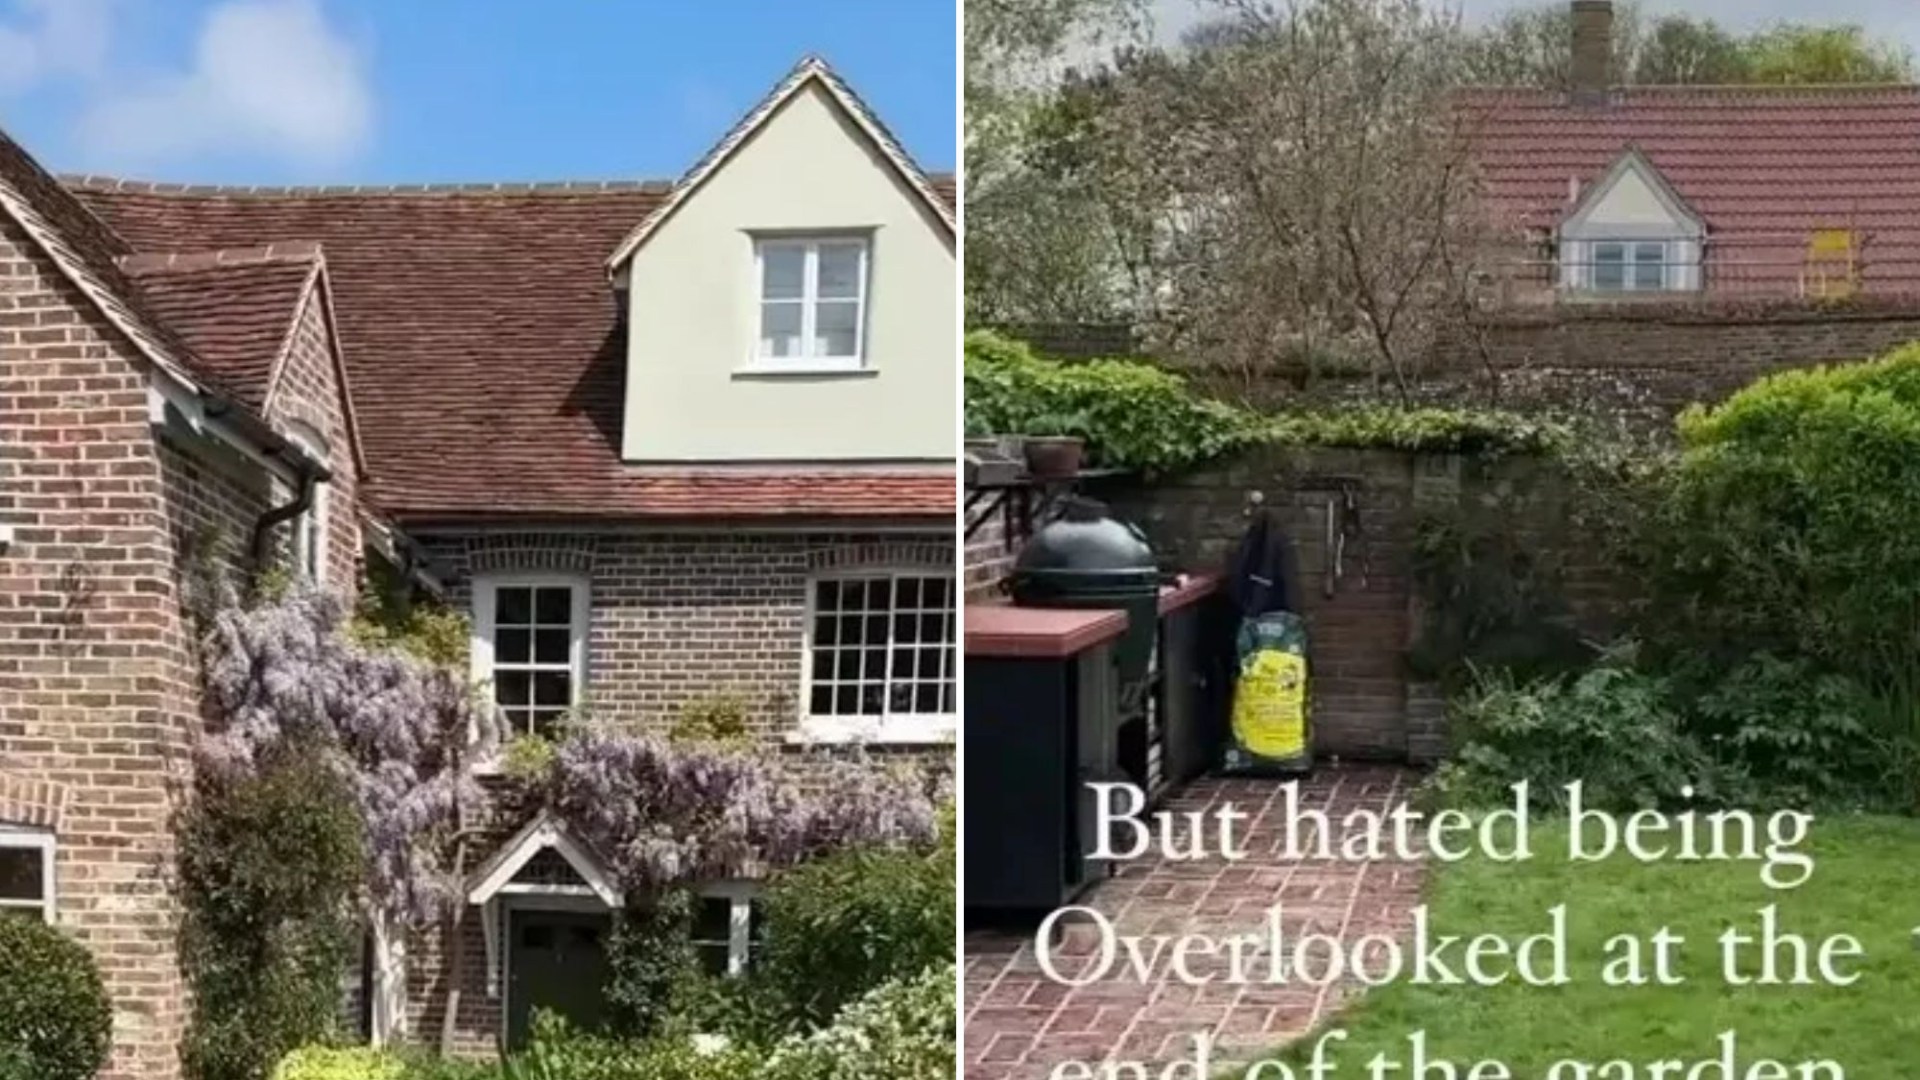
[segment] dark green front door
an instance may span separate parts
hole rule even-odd
[[[609,914],[511,910],[509,918],[510,963],[507,1002],[508,1049],[521,1049],[528,1043],[534,1012],[542,1010],[558,1013],[580,1028],[597,1029],[603,1018],[607,965],[605,944],[611,921]]]

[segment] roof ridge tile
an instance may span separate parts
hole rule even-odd
[[[56,178],[70,190],[122,194],[209,197],[322,197],[379,195],[404,196],[636,193],[667,193],[675,181],[655,179],[407,183],[371,184],[299,185],[192,184],[142,180],[92,174],[62,174]]]

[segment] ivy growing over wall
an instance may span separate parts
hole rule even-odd
[[[966,338],[965,387],[968,435],[1072,435],[1086,439],[1093,462],[1151,473],[1176,471],[1258,445],[1319,446],[1439,453],[1558,453],[1573,447],[1577,441],[1564,425],[1539,417],[1495,410],[1371,405],[1264,415],[1200,395],[1178,374],[1144,361],[1109,359],[1066,364],[1038,357],[1024,344],[990,331],[975,331]]]

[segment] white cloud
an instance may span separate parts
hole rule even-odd
[[[18,0],[15,18],[0,23],[0,95],[17,94],[49,80],[65,77],[95,77],[105,68],[110,34],[110,0]]]
[[[212,156],[267,156],[311,167],[335,166],[351,160],[367,147],[372,134],[375,108],[363,51],[328,24],[317,0],[226,0],[208,13],[186,69],[101,85],[78,119],[75,133],[84,155],[101,168],[130,168]]]

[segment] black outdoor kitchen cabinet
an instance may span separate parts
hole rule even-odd
[[[1080,641],[1065,655],[1007,655],[1021,648],[976,651],[976,611],[1018,612],[1024,609],[968,609],[963,804],[966,808],[964,905],[972,911],[1041,914],[1067,903],[1109,870],[1104,860],[1095,859],[1095,797],[1088,782],[1122,782],[1115,750],[1117,678],[1111,642],[1125,626],[1118,612],[1041,612],[1043,616],[1064,617],[1112,627],[1112,635],[1090,642]]]

